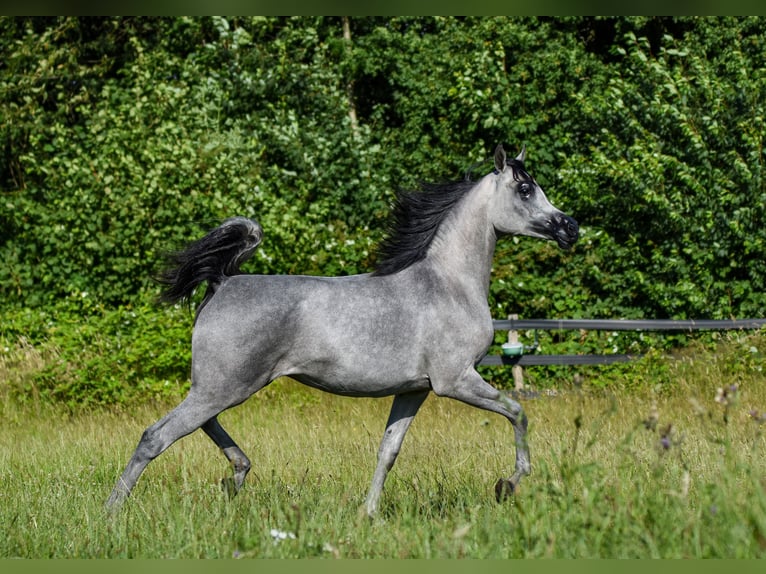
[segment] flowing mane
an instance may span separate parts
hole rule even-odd
[[[464,180],[438,184],[424,183],[419,191],[401,191],[397,193],[391,216],[387,236],[378,247],[374,275],[379,276],[390,275],[403,270],[426,257],[429,248],[441,224],[459,201],[477,184],[473,181]]]

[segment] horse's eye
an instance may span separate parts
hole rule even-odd
[[[532,188],[530,184],[526,183],[522,183],[519,185],[518,192],[522,199],[525,200],[529,198],[532,192]]]

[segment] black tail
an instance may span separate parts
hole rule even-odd
[[[188,245],[184,250],[167,255],[167,267],[157,279],[166,286],[160,297],[161,301],[169,303],[184,302],[189,303],[192,295],[197,287],[204,282],[208,284],[206,294],[198,310],[202,308],[212,296],[218,286],[228,277],[239,274],[239,266],[249,258],[262,239],[263,232],[259,222],[243,217],[234,217],[227,220],[200,239]]]

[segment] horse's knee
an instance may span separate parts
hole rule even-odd
[[[392,469],[399,454],[399,450],[398,448],[394,450],[389,450],[379,455],[379,460],[383,462],[387,471],[389,471]]]

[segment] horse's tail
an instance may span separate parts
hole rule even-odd
[[[188,245],[185,249],[167,255],[167,267],[156,279],[166,286],[160,297],[161,301],[169,303],[184,302],[189,303],[196,288],[203,282],[207,282],[207,292],[197,312],[206,304],[220,284],[224,282],[228,277],[239,274],[239,266],[249,258],[262,239],[263,230],[257,221],[243,217],[234,217],[224,221],[220,226],[212,230],[200,239]]]

